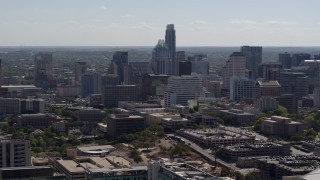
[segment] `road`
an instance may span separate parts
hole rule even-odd
[[[183,137],[175,135],[185,141],[186,145],[187,145],[194,150],[200,154],[211,160],[213,162],[215,162],[215,159],[213,154],[212,153],[211,149],[209,148],[204,149],[196,144]],[[232,164],[228,163],[218,158],[217,157],[216,162],[226,167],[228,167],[235,170],[239,171],[241,169]]]

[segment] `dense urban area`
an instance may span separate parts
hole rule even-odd
[[[313,178],[320,173],[320,49],[315,47],[291,48],[251,46],[246,45],[239,47],[176,47],[176,32],[173,24],[168,24],[165,30],[165,36],[152,47],[0,47],[0,179],[65,180],[198,180],[256,180],[281,179],[300,180]]]

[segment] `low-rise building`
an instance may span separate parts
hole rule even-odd
[[[56,88],[57,96],[64,97],[73,97],[80,96],[80,86],[74,85],[61,85]]]
[[[240,126],[251,125],[255,122],[255,115],[250,113],[244,112],[243,110],[237,109],[231,109],[229,110],[222,110],[218,111],[220,112],[222,116],[228,116],[232,118],[236,121],[236,125]]]
[[[217,177],[205,172],[198,169],[186,163],[180,162],[175,162],[155,161],[150,161],[148,165],[148,180],[169,179],[190,180],[203,179],[218,180],[222,180],[222,178]]]
[[[240,134],[229,131],[227,131],[220,129],[219,130],[215,129],[194,130],[186,129],[188,130],[182,130],[178,132],[178,134],[202,146],[207,147],[236,144],[249,142],[247,143],[253,143],[255,140],[255,136],[247,134]]]
[[[30,126],[34,128],[42,129],[45,128],[49,127],[52,123],[56,121],[56,116],[49,114],[37,113],[39,114],[23,114],[19,116],[18,117],[17,122],[17,126],[20,127],[24,128]]]
[[[266,118],[262,120],[261,127],[261,132],[267,135],[272,135],[285,138],[289,138],[295,134],[301,132],[305,129],[306,125],[304,123],[295,121],[292,121],[292,119],[284,117],[278,116],[273,116],[270,118]]]
[[[163,112],[161,113],[154,113],[146,114],[145,119],[146,117],[146,125],[150,126],[151,125],[155,124],[159,124],[161,123],[161,119],[166,118],[179,118],[180,116],[180,114],[173,113]]]
[[[162,118],[161,120],[161,124],[165,129],[174,130],[175,130],[182,127],[187,127],[191,125],[191,121],[185,118],[180,117],[178,118]]]
[[[220,153],[221,157],[222,157],[229,160],[234,161],[238,160],[239,157],[258,156],[283,156],[290,155],[290,144],[281,144],[270,142],[256,142],[252,143],[249,143],[239,144],[227,146],[222,147]]]
[[[268,157],[262,158],[257,160],[257,168],[259,168],[262,175],[265,179],[282,179],[283,176],[289,176],[304,175],[320,167],[320,158],[316,156],[300,155],[296,155],[298,156],[288,156]]]
[[[113,114],[107,117],[107,135],[114,137],[118,136],[125,133],[131,133],[136,131],[143,130],[146,126],[146,122],[144,117],[140,116],[125,114]]]

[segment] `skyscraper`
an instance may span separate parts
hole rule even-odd
[[[35,86],[45,89],[49,89],[53,84],[52,65],[52,54],[50,53],[39,53],[35,55]]]
[[[258,66],[262,61],[262,47],[258,46],[242,46],[241,49],[242,54],[246,57],[246,68],[250,71],[251,71],[249,78],[256,79],[258,76]]]
[[[175,105],[179,104],[183,105],[187,105],[189,100],[195,99],[199,97],[203,91],[203,89],[201,79],[197,74],[193,74],[191,75],[175,76],[171,76],[168,80],[168,84],[165,93],[164,92],[165,107],[170,107],[171,105]]]
[[[91,94],[100,94],[101,92],[101,75],[97,73],[94,73],[90,74],[85,74],[82,76],[81,83],[81,96],[84,98],[90,95]]]
[[[121,51],[117,51],[113,54],[113,58],[110,66],[109,69],[108,73],[111,74],[116,74],[118,75],[121,82],[124,82],[124,67],[127,63],[128,65],[128,52]]]
[[[176,56],[176,38],[175,33],[174,24],[168,24],[167,26],[165,38],[165,43],[167,46],[169,50],[169,54],[171,65],[171,70],[170,74],[176,75],[178,74],[177,70],[178,72],[177,66],[178,68],[178,64],[175,54]]]
[[[246,77],[245,76],[246,72],[245,71],[246,62],[246,58],[242,53],[238,52],[233,52],[230,56],[228,60],[226,61],[226,65],[223,70],[223,89],[230,90],[230,79],[234,76]]]
[[[76,82],[80,82],[81,80],[81,76],[86,73],[87,67],[87,66],[86,62],[76,62],[75,65],[75,80]]]
[[[285,53],[281,53],[278,55],[278,59],[279,61],[282,65],[284,69],[290,69],[292,65],[292,61],[291,54],[286,52]]]
[[[159,40],[158,43],[153,50],[152,55],[152,68],[154,73],[157,74],[172,74],[169,72],[171,72],[170,53],[168,47],[165,43],[164,40]]]

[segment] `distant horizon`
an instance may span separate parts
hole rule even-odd
[[[141,0],[137,1],[127,0],[57,0],[53,1],[33,0],[24,1],[18,0],[2,1],[0,8],[0,46],[119,46],[123,47],[131,46],[146,47],[155,46],[159,39],[164,39],[167,24],[173,24],[176,32],[176,47],[235,47],[244,44],[252,45],[284,47],[292,46],[297,47],[315,47],[320,46],[320,28],[319,11],[320,1],[316,0],[301,1],[283,0],[256,1],[248,0],[226,0],[220,1],[204,0],[200,1],[194,0],[165,0],[159,1]]]

